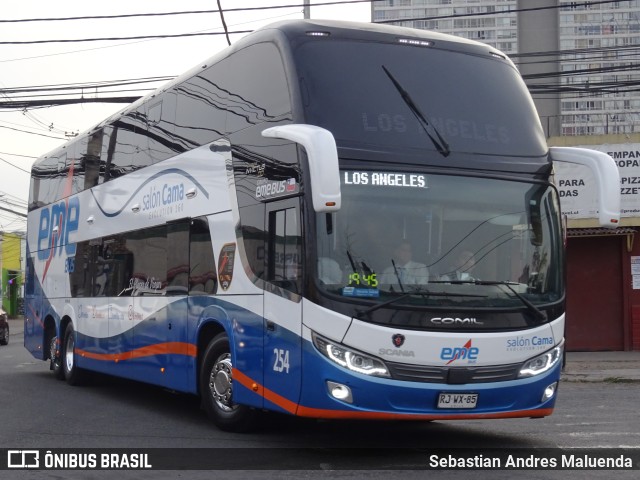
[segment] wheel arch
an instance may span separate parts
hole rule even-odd
[[[195,375],[198,396],[200,393],[200,382],[199,382],[204,354],[209,344],[215,337],[221,333],[225,333],[230,340],[231,341],[230,335],[227,330],[219,320],[211,318],[212,319],[205,320],[201,325],[198,333],[197,344],[196,377]]]
[[[52,314],[48,314],[45,318],[43,322],[43,326],[42,349],[44,353],[43,358],[45,361],[51,359],[50,350],[50,342],[56,336],[58,340],[57,344],[59,349],[61,339],[61,335],[63,331],[61,323],[60,328],[58,331],[57,323],[55,319]],[[65,326],[66,329],[66,323]]]

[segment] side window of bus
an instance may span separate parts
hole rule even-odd
[[[81,189],[89,189],[101,183],[100,171],[101,163],[102,142],[105,131],[101,128],[92,134],[87,138],[82,138],[77,155],[80,159],[80,167],[83,173],[84,179]]]
[[[70,270],[69,277],[71,293],[72,297],[88,297],[92,296],[92,279],[93,275],[92,270],[94,263],[91,254],[92,247],[89,240],[76,243],[76,248],[75,257],[73,261],[73,266]]]
[[[128,113],[114,122],[109,130],[109,142],[103,141],[102,149],[105,168],[104,177],[105,181],[130,173],[138,169],[152,164],[153,162],[149,154],[147,135],[147,123],[146,106],[142,105],[141,107]]]
[[[268,205],[268,228],[266,268],[265,280],[278,286],[295,293],[300,293],[300,289],[302,274],[302,250],[299,208],[295,206],[288,207],[293,203],[298,203],[298,198],[286,202],[286,208],[280,209],[280,204],[273,210]]]
[[[209,225],[205,217],[192,219],[190,227],[189,258],[189,273],[188,286],[190,295],[214,294],[217,290],[217,277],[213,249]]]
[[[177,93],[173,89],[163,93],[159,100],[151,99],[147,107],[147,144],[148,154],[152,162],[156,163],[179,154],[186,150],[175,134]]]
[[[224,62],[226,66],[220,73],[218,84],[222,89],[229,92],[227,98],[227,133],[237,132],[253,125],[258,125],[267,122],[279,122],[291,118],[291,104],[288,83],[280,53],[275,45],[271,43],[259,43],[245,48],[236,52]]]
[[[177,97],[177,105],[175,111],[175,140],[186,150],[192,149],[224,137],[226,114],[226,99],[227,93],[218,86],[217,81],[225,65],[223,61],[214,65],[195,76],[177,85],[174,90]]]
[[[83,288],[84,296],[134,296],[165,295],[167,284],[167,225],[133,231],[90,241],[89,261],[86,265],[87,272],[86,277],[90,279],[90,283]],[[82,251],[82,247],[78,243],[78,249]],[[78,257],[78,251],[75,258],[77,263]]]
[[[77,243],[76,248],[75,257],[72,266],[69,270],[69,278],[71,293],[72,297],[100,297],[118,295],[114,291],[117,287],[114,283],[112,278],[113,270],[108,258],[104,257],[108,255],[108,249],[105,249],[105,243],[102,238],[98,238]]]
[[[72,297],[98,297],[168,295],[186,295],[188,286],[189,264],[188,252],[189,220],[178,222],[77,243],[73,269],[69,272]],[[215,267],[213,267],[213,254],[209,252],[211,266],[209,274],[215,285]],[[208,245],[211,251],[211,242],[209,236]]]
[[[30,193],[30,201],[29,208],[32,209],[45,205],[54,203],[62,199],[65,194],[76,193],[72,191],[66,191],[65,187],[69,181],[74,181],[75,179],[68,179],[70,161],[68,156],[68,152],[66,151],[56,152],[51,156],[39,162],[33,167],[32,176],[32,183]]]
[[[159,226],[127,233],[125,238],[126,242],[125,248],[133,254],[133,260],[132,273],[129,280],[129,287],[132,291],[131,296],[165,295],[167,284],[167,225]]]

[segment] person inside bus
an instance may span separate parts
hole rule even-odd
[[[471,281],[475,280],[470,272],[475,266],[476,261],[473,252],[465,250],[460,252],[454,263],[450,268],[449,271],[442,275],[441,280],[458,281]]]
[[[429,277],[428,269],[426,265],[412,260],[412,248],[410,243],[406,240],[402,240],[394,250],[392,258],[391,265],[384,270],[380,278],[380,284],[385,285],[389,285],[396,291],[402,291],[404,286],[415,285],[424,285],[428,283]]]

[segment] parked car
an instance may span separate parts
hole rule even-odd
[[[7,345],[9,341],[9,328],[8,317],[5,311],[0,308],[0,345]]]

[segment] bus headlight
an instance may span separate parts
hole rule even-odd
[[[313,343],[320,353],[335,363],[343,367],[355,372],[367,375],[382,377],[390,377],[388,369],[382,361],[366,354],[356,351],[322,337],[312,332]]]
[[[552,349],[525,362],[521,368],[518,375],[519,378],[525,378],[538,375],[548,371],[557,365],[561,360],[563,355],[564,339],[562,342]]]

